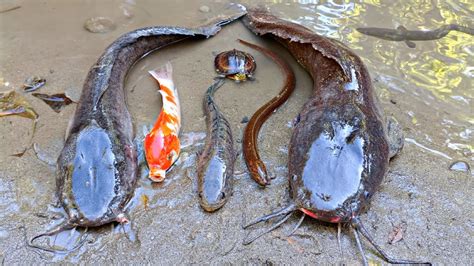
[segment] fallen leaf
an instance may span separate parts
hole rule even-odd
[[[393,227],[392,231],[389,234],[388,239],[388,243],[390,244],[394,244],[402,240],[403,239],[403,235],[405,231],[406,224],[404,223],[402,223],[398,225]]]
[[[32,107],[26,100],[23,96],[14,91],[4,92],[0,93],[0,117],[12,115],[17,115],[28,118],[34,120],[38,119],[38,115]]]
[[[148,210],[148,205],[149,199],[147,195],[145,194],[144,194],[141,196],[141,200],[145,210]]]
[[[50,95],[46,94],[37,93],[33,93],[32,95],[42,100],[47,104],[57,113],[58,113],[66,106],[72,103],[73,103],[73,101],[63,93]]]
[[[36,112],[23,96],[14,91],[8,91],[6,92],[0,92],[0,117],[15,115],[27,118],[33,120],[33,126],[30,143],[27,148],[25,148],[20,152],[11,155],[17,157],[22,157],[29,148],[30,146],[36,130],[36,126],[38,115]]]

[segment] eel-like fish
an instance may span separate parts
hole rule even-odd
[[[197,166],[198,182],[198,195],[200,200],[200,204],[205,211],[212,212],[222,207],[230,196],[232,192],[232,180],[234,169],[234,163],[236,158],[233,143],[233,138],[230,124],[216,105],[213,97],[215,92],[224,84],[224,79],[218,79],[214,84],[209,87],[204,96],[203,107],[206,115],[207,133],[204,149],[199,155]]]
[[[402,26],[397,27],[397,29],[378,28],[374,27],[358,28],[356,30],[363,34],[375,37],[386,40],[393,41],[402,41],[406,43],[408,47],[415,49],[416,45],[413,41],[421,41],[436,40],[442,38],[447,35],[451,31],[457,31],[472,35],[474,35],[474,29],[468,27],[462,26],[455,24],[450,24],[448,25],[444,25],[434,30],[423,31],[417,30],[408,30]]]
[[[269,58],[279,66],[285,77],[283,86],[278,95],[273,98],[258,109],[251,118],[246,126],[243,138],[243,155],[251,177],[255,181],[260,185],[264,187],[270,183],[265,164],[260,158],[257,145],[259,132],[263,124],[278,107],[285,103],[294,90],[295,86],[295,75],[288,63],[275,53],[262,47],[240,40],[239,42],[258,51],[259,51]]]
[[[124,34],[110,45],[90,70],[83,87],[82,94],[73,119],[68,136],[57,162],[56,190],[58,199],[67,214],[65,221],[57,227],[34,237],[29,242],[30,246],[36,246],[32,242],[39,237],[54,234],[75,227],[92,227],[114,222],[124,223],[128,220],[125,213],[125,208],[133,194],[137,179],[137,153],[133,143],[134,134],[131,117],[125,102],[125,94],[123,85],[125,77],[130,68],[143,56],[152,51],[189,38],[201,39],[216,35],[222,26],[231,22],[245,14],[245,9],[242,5],[232,4],[218,16],[202,27],[192,28],[158,26],[143,28]]]
[[[281,210],[260,218],[245,227],[282,215],[285,216],[269,230],[274,229],[289,218],[293,212],[300,210],[303,214],[298,227],[306,215],[316,219],[336,224],[349,223],[359,244],[359,232],[373,245],[386,261],[393,263],[419,263],[406,260],[399,260],[391,258],[376,244],[362,225],[359,216],[379,187],[388,169],[390,150],[382,112],[378,107],[377,101],[368,71],[359,57],[341,43],[319,35],[300,25],[282,20],[261,9],[250,10],[243,21],[255,34],[271,36],[284,45],[295,58],[309,73],[313,79],[314,92],[304,105],[299,115],[299,121],[295,126],[289,146],[288,173],[291,199],[290,204]],[[255,238],[244,243],[251,243]],[[362,253],[362,246],[358,245]]]

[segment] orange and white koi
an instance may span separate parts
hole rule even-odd
[[[145,137],[144,142],[145,155],[149,169],[149,178],[155,182],[160,182],[164,180],[167,171],[175,162],[179,156],[180,150],[180,141],[178,137],[181,125],[181,118],[178,94],[172,79],[172,67],[169,61],[165,66],[149,72],[157,81],[159,85],[159,92],[162,97],[162,109],[153,128]]]

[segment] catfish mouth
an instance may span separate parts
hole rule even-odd
[[[301,211],[312,218],[323,221],[331,223],[337,223],[346,222],[339,216],[333,214],[335,213],[331,212],[320,212],[320,211],[316,213],[316,212],[311,211],[304,208],[300,208],[299,210]]]
[[[225,192],[221,192],[218,197],[218,198],[214,200],[210,200],[201,193],[199,193],[200,200],[200,204],[203,209],[208,212],[213,212],[219,209],[225,204],[227,199],[225,195]]]
[[[225,203],[225,200],[223,199],[217,202],[210,203],[202,201],[201,202],[200,204],[203,209],[208,212],[212,212],[216,211],[222,207]]]

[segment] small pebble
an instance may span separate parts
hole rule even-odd
[[[241,121],[242,124],[247,123],[249,122],[249,118],[246,116],[244,116]]]
[[[210,12],[210,8],[208,6],[204,5],[200,7],[199,10],[204,13],[206,13]]]
[[[95,18],[90,18],[85,22],[84,27],[84,28],[90,32],[95,33],[105,33],[111,31],[113,31],[116,27],[115,23],[109,18],[105,17],[93,17]]]
[[[462,172],[468,173],[470,171],[470,167],[468,163],[464,161],[455,161],[457,162],[453,162],[450,166],[449,169],[453,171]]]

